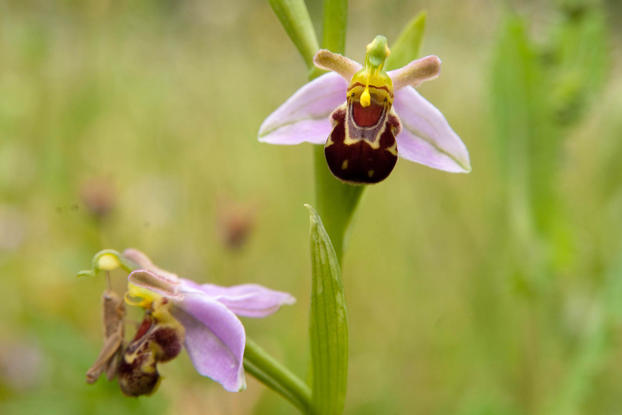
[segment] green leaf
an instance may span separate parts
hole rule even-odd
[[[312,266],[312,290],[311,297],[310,330],[312,365],[312,403],[313,413],[324,415],[337,415],[343,413],[347,384],[348,354],[348,335],[347,314],[340,267],[336,254],[329,237],[324,228],[321,220],[314,208],[309,205],[304,205],[309,209],[311,225],[310,234],[310,242]]]
[[[424,10],[413,18],[405,27],[395,43],[391,47],[391,54],[386,62],[385,69],[392,70],[404,66],[419,56],[421,44],[423,39],[427,14]]]
[[[270,0],[270,4],[274,12],[277,16],[288,35],[302,56],[308,68],[313,68],[313,56],[319,48],[315,31],[306,6],[303,0]]]
[[[519,234],[530,229],[548,229],[557,193],[553,187],[559,160],[561,135],[554,122],[548,98],[547,80],[541,64],[532,44],[528,39],[524,21],[517,17],[509,17],[504,24],[493,57],[493,68],[491,80],[492,92],[491,112],[494,131],[494,142],[499,153],[501,166],[508,182],[509,204],[513,221]]]
[[[322,47],[337,53],[343,54],[345,50],[345,45],[347,25],[348,0],[324,0]]]
[[[591,6],[586,5],[574,12],[568,11],[564,19],[556,26],[552,41],[551,51],[553,55],[551,60],[552,82],[553,89],[551,95],[558,122],[563,125],[570,125],[576,123],[587,110],[589,102],[601,89],[604,84],[609,67],[609,56],[608,52],[605,17],[603,10],[595,5]]]

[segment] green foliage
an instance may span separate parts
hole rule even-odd
[[[313,207],[306,205],[309,210],[311,225],[310,229],[312,277],[310,322],[309,321],[312,360],[312,401],[313,413],[325,415],[338,415],[342,413],[344,408],[347,385],[348,359],[348,327],[346,305],[339,261],[328,235],[323,226],[322,221]]]
[[[290,38],[300,53],[308,67],[312,67],[313,56],[318,49],[318,43],[314,28],[307,9],[304,0],[270,0],[270,5]]]
[[[425,29],[427,14],[426,12],[420,12],[406,25],[397,39],[394,43],[390,45],[391,49],[391,54],[387,60],[386,65],[386,70],[392,70],[404,66],[419,56],[421,46]]]
[[[603,10],[595,6],[584,6],[577,9],[573,8],[565,11],[554,29],[548,51],[551,55],[546,62],[553,84],[551,103],[559,125],[571,126],[579,121],[588,109],[591,100],[599,94],[605,81],[609,68],[609,57],[606,35],[605,17]]]
[[[550,234],[559,193],[556,188],[562,155],[562,144],[568,127],[577,123],[586,112],[590,102],[599,92],[606,76],[608,57],[605,36],[605,24],[602,10],[596,6],[585,6],[579,9],[566,10],[553,28],[551,36],[544,46],[538,46],[529,38],[526,21],[516,16],[510,17],[503,24],[493,59],[491,92],[492,121],[495,133],[494,141],[500,157],[500,163],[509,184],[508,188],[515,221],[537,229],[536,233]]]
[[[509,203],[517,222],[533,226],[530,220],[533,216],[540,226],[547,221],[546,217],[552,210],[554,176],[559,167],[559,151],[560,135],[552,121],[551,110],[547,103],[548,95],[546,79],[534,47],[528,38],[524,21],[516,16],[507,19],[503,25],[495,50],[491,83],[492,98],[491,102],[494,131],[494,141],[500,157],[500,163],[508,183]]]
[[[569,136],[569,128],[577,125],[601,90],[607,75],[608,59],[604,14],[598,3],[566,2],[556,24],[552,26],[550,37],[539,45],[529,38],[527,21],[512,15],[504,23],[494,52],[491,90],[492,119],[495,130],[494,141],[504,175],[507,195],[513,255],[518,259],[515,268],[532,282],[545,283],[549,289],[538,292],[544,296],[541,306],[553,311],[557,306],[550,286],[555,277],[550,250],[559,251],[567,248],[568,240],[576,230],[567,225],[567,211],[561,203],[560,174],[565,142]],[[590,319],[586,322],[558,389],[539,414],[585,414],[584,407],[613,345],[612,329],[620,322],[618,299],[621,294],[619,260],[614,267],[605,273],[601,296],[590,310]],[[599,146],[598,137],[593,137],[592,148]]]
[[[575,355],[569,363],[566,374],[559,390],[544,413],[554,415],[576,415],[585,413],[585,404],[589,395],[593,393],[594,386],[597,377],[603,370],[612,353],[616,353],[620,343],[616,340],[616,332],[622,320],[622,304],[620,300],[622,296],[622,254],[620,254],[610,265],[606,271],[603,285],[600,294],[599,303],[593,308],[590,324],[586,327]]]

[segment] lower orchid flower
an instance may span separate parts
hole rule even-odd
[[[229,287],[223,287],[210,284],[200,284],[188,279],[181,278],[154,265],[146,255],[134,249],[128,249],[121,255],[108,251],[97,257],[95,270],[110,270],[120,266],[135,269],[128,275],[128,290],[124,298],[128,304],[141,307],[145,310],[145,316],[132,341],[124,348],[117,371],[120,386],[125,395],[136,396],[152,393],[159,381],[156,363],[163,363],[177,356],[184,345],[197,371],[219,383],[228,391],[239,391],[245,388],[243,361],[246,338],[244,327],[236,315],[247,317],[264,317],[277,311],[281,305],[294,303],[295,299],[288,293],[271,290],[257,284],[247,284]]]
[[[468,152],[464,144],[449,125],[442,113],[420,95],[414,88],[424,81],[438,77],[440,70],[440,59],[435,56],[429,56],[413,61],[401,68],[386,73],[383,69],[386,59],[390,53],[385,36],[378,36],[368,45],[364,66],[343,56],[324,50],[318,51],[314,58],[315,65],[322,69],[333,71],[310,82],[300,89],[264,121],[259,130],[259,141],[275,144],[298,144],[304,142],[325,145],[325,156],[331,172],[340,180],[355,184],[368,184],[380,182],[390,174],[396,164],[398,155],[405,159],[444,171],[468,173],[471,169]]]

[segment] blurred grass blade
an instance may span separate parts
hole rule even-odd
[[[336,255],[331,242],[315,209],[309,205],[304,205],[309,209],[311,225],[310,232],[310,241],[312,268],[312,283],[310,325],[311,353],[312,357],[312,403],[313,413],[320,415],[337,415],[342,413],[344,408],[347,383],[348,355],[348,336],[347,315],[339,262]]]
[[[566,16],[557,27],[552,40],[553,65],[551,69],[555,70],[552,97],[557,121],[563,125],[569,125],[578,122],[585,113],[591,98],[599,92],[604,84],[609,67],[609,59],[604,11],[596,4],[577,5],[578,10],[566,10]]]
[[[595,302],[593,314],[587,317],[588,323],[581,342],[573,359],[570,360],[565,378],[561,384],[560,391],[542,413],[549,415],[572,415],[584,413],[585,402],[598,386],[597,378],[607,367],[609,362],[615,359],[615,355],[620,346],[620,341],[618,333],[622,318],[622,256],[622,249],[618,249],[619,255],[614,260],[606,272],[601,291],[600,301]]]
[[[531,239],[529,235],[536,228],[546,230],[550,221],[556,198],[556,191],[553,187],[555,172],[557,171],[560,149],[560,135],[553,122],[548,96],[547,80],[534,49],[527,36],[525,22],[517,17],[508,17],[504,23],[493,58],[491,110],[494,129],[494,143],[498,150],[501,166],[508,182],[510,217],[514,227],[513,231],[523,240]]]
[[[387,70],[392,70],[403,66],[415,59],[419,56],[421,46],[426,23],[427,13],[423,10],[413,18],[405,27],[396,41],[391,46],[391,54],[388,59],[385,66]]]
[[[313,57],[316,51],[319,49],[316,34],[306,6],[303,0],[270,0],[270,4],[274,12],[277,16],[288,35],[302,56],[308,68],[313,68]]]
[[[323,4],[324,5],[323,20],[322,47],[337,53],[343,54],[345,50],[345,45],[347,25],[348,0],[325,0]]]
[[[530,135],[534,134],[533,108],[530,104],[533,80],[536,76],[535,63],[535,56],[529,47],[523,22],[518,18],[508,18],[504,24],[493,56],[491,109],[494,132],[493,138],[500,161],[502,172],[508,184],[510,219],[514,226],[523,230],[532,226],[529,204],[529,190],[528,183]],[[515,229],[513,233],[518,237],[521,233]]]

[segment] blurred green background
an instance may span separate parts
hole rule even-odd
[[[256,134],[261,121],[306,80],[304,64],[265,1],[67,0],[63,1],[0,1],[0,414],[291,414],[294,408],[249,377],[247,391],[233,395],[195,372],[186,355],[160,368],[165,378],[154,397],[135,399],[122,396],[115,382],[86,386],[84,376],[102,344],[99,303],[104,279],[75,279],[75,272],[89,267],[92,254],[103,248],[139,247],[163,267],[197,280],[226,285],[253,282],[293,293],[299,303],[262,320],[244,319],[249,336],[304,377],[308,368],[308,298],[309,294],[308,215],[302,204],[313,200],[311,145],[283,147],[257,143]],[[423,8],[429,12],[422,54],[438,54],[443,61],[442,77],[419,88],[444,114],[469,148],[474,172],[468,175],[451,175],[401,160],[387,181],[367,189],[352,226],[344,263],[344,281],[351,325],[348,414],[622,414],[622,85],[620,52],[622,8],[617,1],[557,1],[491,2],[364,0],[350,4],[347,54],[360,61],[366,44],[378,33],[394,41],[404,25]],[[307,3],[313,19],[321,21],[320,1]],[[122,285],[122,274],[112,276]]]

